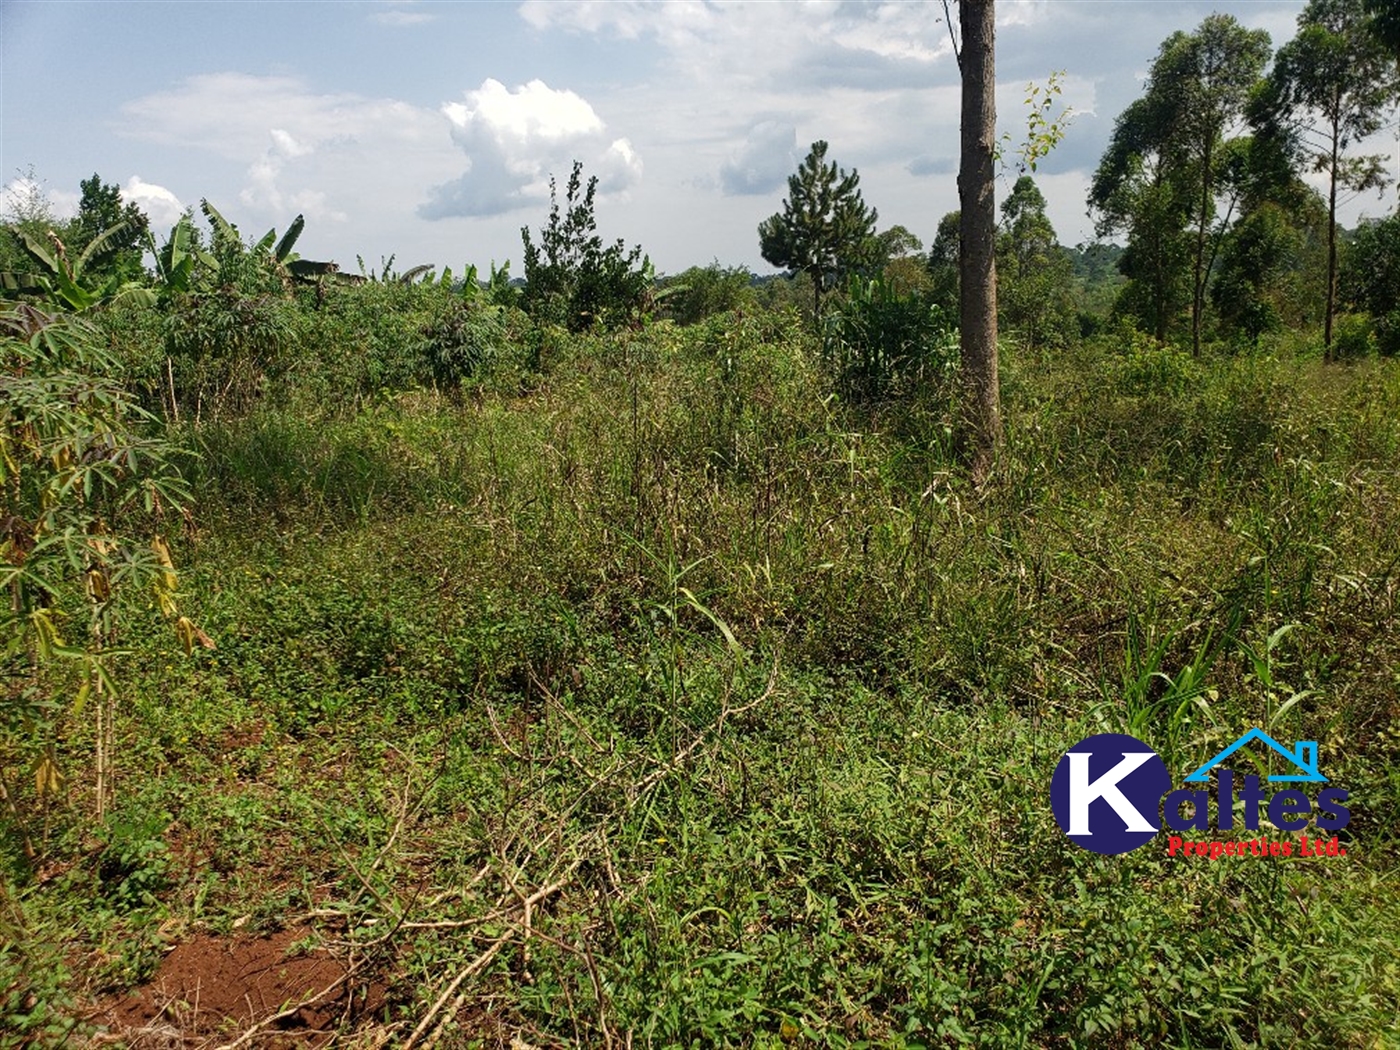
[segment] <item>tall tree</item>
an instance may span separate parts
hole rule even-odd
[[[68,249],[76,253],[117,227],[122,228],[107,241],[88,267],[90,273],[106,276],[116,275],[124,279],[133,279],[142,275],[141,259],[149,223],[147,216],[134,202],[123,203],[119,186],[105,183],[95,172],[90,178],[80,182],[81,195],[77,215],[64,231]]]
[[[1090,204],[1100,215],[1100,230],[1135,229],[1149,236],[1124,261],[1151,277],[1157,336],[1163,338],[1177,280],[1174,270],[1183,246],[1178,234],[1183,227],[1191,227],[1191,330],[1193,351],[1199,353],[1210,264],[1219,240],[1212,236],[1222,169],[1228,155],[1225,136],[1238,121],[1270,55],[1270,38],[1264,30],[1247,30],[1229,15],[1211,14],[1194,33],[1177,32],[1164,41],[1153,64],[1143,98],[1132,104],[1120,117],[1091,189]]]
[[[958,185],[960,204],[960,334],[962,369],[966,400],[965,424],[970,442],[972,477],[979,482],[988,476],[1002,437],[999,397],[997,337],[996,212],[995,0],[961,0],[959,7],[961,46],[957,56],[961,75],[961,135]]]
[[[1126,232],[1128,244],[1117,264],[1129,281],[1114,309],[1134,315],[1151,329],[1158,341],[1165,342],[1171,323],[1185,303],[1184,275],[1190,247],[1183,232],[1190,211],[1191,189],[1190,169],[1182,153],[1161,130],[1171,122],[1171,100],[1149,89],[1148,94],[1130,104],[1117,118],[1109,145],[1090,185],[1089,204],[1096,216],[1096,232],[1100,238]]]
[[[1017,181],[1002,205],[1003,227],[997,250],[998,297],[1002,316],[1008,327],[1017,331],[1030,349],[1035,350],[1047,344],[1064,343],[1074,325],[1073,280],[1070,258],[1059,244],[1052,224],[1046,212],[1047,202],[1031,177],[1023,174]]]
[[[853,168],[848,174],[834,162],[826,162],[828,142],[816,141],[796,173],[788,178],[789,194],[782,211],[761,222],[758,229],[762,257],[773,265],[810,275],[814,288],[814,315],[819,317],[823,291],[865,265],[874,241],[878,212],[864,203],[859,187],[859,173]]]
[[[1377,132],[1400,91],[1393,56],[1373,32],[1362,0],[1312,0],[1298,17],[1298,34],[1280,49],[1267,85],[1252,112],[1262,134],[1279,138],[1298,162],[1328,174],[1328,253],[1323,343],[1330,358],[1338,272],[1336,213],[1339,188],[1358,192],[1383,186],[1386,181],[1380,155],[1347,155],[1351,144]]]
[[[961,215],[957,210],[946,214],[940,219],[932,246],[925,260],[925,266],[932,283],[932,298],[950,318],[958,316],[960,299],[959,275]]]
[[[1364,0],[1365,9],[1371,17],[1369,28],[1372,35],[1391,51],[1396,60],[1400,63],[1400,6],[1393,0]]]
[[[1192,351],[1199,355],[1207,278],[1207,238],[1214,211],[1214,191],[1219,179],[1225,132],[1241,118],[1250,95],[1261,76],[1271,53],[1271,39],[1265,30],[1247,30],[1229,15],[1211,14],[1180,48],[1173,49],[1171,68],[1177,82],[1168,89],[1179,93],[1178,111],[1187,150],[1194,155],[1198,170],[1198,192],[1193,276]]]

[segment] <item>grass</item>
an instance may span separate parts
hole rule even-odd
[[[1400,368],[1388,360],[1335,368],[1292,356],[1205,360],[1104,343],[1054,357],[1004,361],[1008,441],[1001,469],[985,493],[969,492],[949,451],[949,406],[937,391],[882,406],[841,403],[808,341],[792,324],[762,316],[555,346],[544,376],[486,381],[457,399],[423,391],[376,398],[351,413],[278,409],[189,431],[200,509],[176,551],[187,610],[219,645],[187,659],[160,623],[139,621],[126,639],[117,811],[106,829],[85,826],[89,727],[72,717],[56,726],[61,763],[75,774],[60,805],[13,790],[48,859],[36,874],[6,842],[3,1042],[60,1042],[81,1030],[87,1004],[150,973],[164,943],[197,929],[249,932],[308,919],[392,986],[374,1034],[467,1046],[524,1040],[540,1045],[801,1046],[1381,1046],[1400,1040],[1396,828],[1400,734],[1396,569],[1400,538]],[[1049,815],[1048,778],[1064,749],[1090,732],[1131,731],[1162,752],[1177,779],[1251,725],[1319,743],[1322,769],[1353,792],[1346,860],[1195,862],[1153,847],[1106,859],[1071,846]]]

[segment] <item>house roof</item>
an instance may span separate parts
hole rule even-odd
[[[1291,782],[1325,782],[1329,779],[1321,774],[1317,767],[1317,743],[1313,741],[1295,741],[1294,750],[1290,751],[1259,728],[1250,730],[1191,774],[1184,779],[1189,782],[1204,782],[1208,780],[1210,771],[1238,751],[1256,740],[1260,740],[1300,770],[1301,774],[1279,774],[1268,777],[1268,781]]]

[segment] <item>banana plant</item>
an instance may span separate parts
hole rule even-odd
[[[201,263],[217,273],[218,261],[206,252],[191,249],[193,230],[187,217],[182,216],[173,227],[166,243],[158,247],[153,237],[148,230],[146,245],[148,251],[155,258],[155,269],[159,298],[166,299],[172,295],[189,291],[192,287],[196,265]]]
[[[279,239],[275,228],[269,230],[257,241],[245,248],[237,227],[227,221],[207,199],[202,199],[200,208],[213,229],[216,254],[231,251],[237,254],[247,253],[271,269],[289,291],[295,274],[292,267],[300,258],[293,250],[306,225],[304,215],[298,214]]]
[[[152,293],[134,282],[125,282],[115,275],[98,288],[89,288],[81,281],[87,265],[104,251],[108,243],[127,228],[127,222],[119,222],[89,243],[75,259],[70,259],[66,246],[53,230],[47,231],[47,243],[27,232],[21,232],[22,240],[31,257],[42,266],[44,272],[0,274],[0,284],[8,291],[27,292],[45,297],[55,306],[80,313],[100,305],[122,299],[155,302]]]

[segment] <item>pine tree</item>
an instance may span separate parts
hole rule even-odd
[[[762,257],[772,265],[811,275],[814,287],[814,314],[819,317],[823,290],[842,281],[850,273],[860,270],[867,262],[879,212],[866,206],[860,193],[858,172],[839,169],[835,162],[826,163],[827,141],[816,141],[796,173],[788,178],[789,196],[783,203],[783,210],[763,221],[758,228]]]

